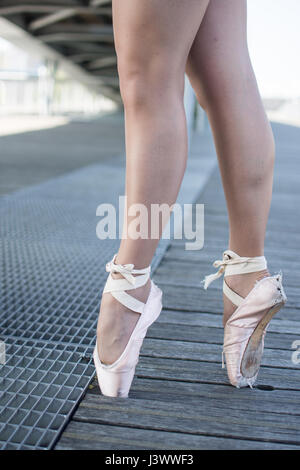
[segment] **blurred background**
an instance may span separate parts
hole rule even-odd
[[[26,0],[1,0],[0,5],[0,134],[65,124],[71,116],[91,117],[114,110],[120,104],[111,19],[111,0],[92,0],[88,1],[70,0]],[[300,32],[298,21],[300,14],[300,2],[296,0],[248,0],[248,28],[249,48],[260,89],[269,115],[273,120],[299,125],[300,121]]]

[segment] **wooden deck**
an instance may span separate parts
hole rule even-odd
[[[277,145],[277,156],[273,203],[266,240],[266,254],[272,272],[283,271],[288,304],[270,324],[262,366],[256,388],[237,390],[228,384],[226,372],[221,366],[222,334],[222,301],[220,281],[205,291],[199,285],[205,274],[214,272],[211,262],[221,257],[227,242],[227,217],[220,179],[216,170],[199,198],[199,202],[205,204],[205,248],[199,252],[185,251],[183,242],[173,242],[153,277],[163,291],[164,309],[159,319],[150,329],[143,345],[141,356],[129,399],[111,399],[101,396],[96,381],[90,388],[58,443],[56,449],[245,449],[300,449],[300,365],[292,362],[292,343],[300,338],[299,248],[300,244],[300,129],[276,124],[274,128]]]

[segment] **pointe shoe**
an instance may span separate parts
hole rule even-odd
[[[224,274],[223,291],[229,300],[237,307],[226,323],[224,331],[224,342],[222,356],[222,367],[225,367],[224,360],[225,355],[228,377],[232,385],[238,388],[250,386],[252,388],[257,378],[263,353],[266,330],[271,319],[283,306],[287,299],[282,284],[282,276],[280,275],[266,277],[256,282],[249,294],[244,299],[230,288],[226,282],[227,276],[256,272],[267,269],[267,264],[264,256],[249,258],[241,257],[229,249],[223,253],[223,260],[214,261],[214,266],[219,268],[218,272],[205,277],[203,286],[206,290],[210,283]]]
[[[148,328],[158,317],[162,308],[162,292],[151,280],[151,289],[146,303],[141,302],[124,291],[133,290],[146,284],[150,276],[150,266],[139,270],[135,269],[133,264],[120,265],[115,263],[116,254],[111,262],[107,263],[106,270],[109,274],[103,293],[109,293],[123,305],[136,312],[141,313],[136,325],[121,356],[112,364],[106,365],[101,363],[98,353],[97,342],[95,347],[93,356],[99,385],[102,394],[111,397],[127,397],[129,392],[139,358],[139,352]],[[110,273],[120,273],[124,279],[113,279]]]

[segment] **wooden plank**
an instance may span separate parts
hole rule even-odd
[[[199,287],[190,287],[159,282],[158,284],[163,291],[163,304],[164,308],[174,310],[179,310],[183,312],[199,312],[221,314],[223,310],[222,297],[221,289],[218,289],[211,287],[206,291]],[[299,311],[300,304],[297,304],[297,299],[300,295],[296,293],[296,299],[291,298],[290,289],[287,289],[288,301],[287,305],[275,315],[277,319],[282,319],[299,321],[300,312]]]
[[[163,282],[172,281],[168,283],[178,282],[182,285],[193,286],[197,286],[201,285],[201,281],[206,274],[217,272],[217,269],[213,267],[212,263],[217,259],[222,260],[222,253],[216,254],[208,254],[204,255],[199,254],[195,260],[191,254],[187,259],[183,258],[184,253],[180,253],[181,250],[177,250],[175,257],[173,256],[175,252],[170,249],[167,256],[160,264],[155,273],[155,278],[158,283],[158,278]],[[299,263],[296,261],[285,262],[284,264],[277,261],[277,267],[284,270],[284,281],[287,286],[294,287],[290,283],[292,276],[296,277],[296,280],[299,280],[298,268]],[[212,287],[219,285],[221,281],[219,281],[212,285]],[[297,293],[298,289],[293,289],[294,293]],[[170,276],[170,271],[173,274]],[[179,260],[176,256],[178,254]]]
[[[245,388],[242,391],[223,384],[212,384],[176,381],[156,380],[138,377],[134,378],[130,393],[130,398],[143,399],[173,403],[174,402],[180,403],[182,402],[192,404],[197,407],[199,399],[204,400],[209,396],[214,399],[214,403],[218,406],[223,407],[226,400],[226,408],[254,411],[258,413],[261,411],[279,414],[291,414],[300,416],[300,395],[298,391],[292,390],[278,390],[270,388]],[[89,389],[90,394],[101,396],[96,377]]]
[[[201,282],[204,279],[205,275],[213,273],[217,271],[212,265],[212,262],[222,258],[222,254],[206,256],[198,256],[197,261],[193,259],[193,255],[189,256],[187,260],[185,260],[179,249],[179,259],[171,255],[175,252],[170,251],[157,269],[154,277],[157,283],[178,284],[189,287],[190,286],[195,286],[202,287]],[[285,289],[290,292],[288,297],[297,295],[300,296],[298,287],[300,283],[300,274],[297,261],[280,263],[278,260],[275,266],[274,262],[269,263],[269,269],[272,274],[276,273],[276,267],[278,272],[283,271],[283,281]],[[209,287],[211,288],[221,287],[221,281],[217,281]],[[170,276],[170,271],[173,274]]]
[[[176,381],[176,383],[168,381],[138,378],[135,378],[130,396],[134,398],[163,401],[171,403],[176,402],[184,402],[197,407],[199,400],[205,401],[206,397],[212,397],[216,406],[224,407],[224,403],[226,403],[226,409],[250,410],[259,413],[260,411],[280,414],[291,414],[300,416],[300,395],[298,391],[292,390],[265,390],[257,388],[253,389],[248,388],[241,390],[233,388],[228,385],[184,382]],[[93,391],[99,396],[99,389],[97,383]],[[281,407],[284,402],[285,406]]]
[[[113,424],[119,426],[127,426],[145,429],[153,429],[163,431],[181,432],[187,434],[208,435],[221,437],[250,439],[286,443],[292,443],[300,446],[300,417],[291,415],[287,418],[273,413],[268,413],[261,411],[259,413],[247,410],[231,409],[226,408],[226,413],[224,413],[224,404],[219,409],[211,397],[207,397],[205,401],[199,400],[198,407],[184,403],[171,403],[132,398],[124,403],[124,399],[116,399],[88,394],[75,413],[74,420],[86,422],[92,422],[102,424]]]
[[[284,444],[280,444],[258,441],[218,438],[211,436],[202,436],[187,434],[153,430],[137,429],[130,427],[113,426],[91,423],[72,421],[56,447],[56,450],[112,450],[116,449],[121,450],[147,450],[166,449],[184,450],[188,449],[209,450],[238,450],[242,449],[247,450],[294,450],[295,446]]]
[[[153,339],[145,337],[141,351],[141,355],[156,358],[171,358],[219,363],[222,349],[221,345],[203,343],[197,342],[198,343],[161,339]],[[266,349],[261,364],[265,366],[285,368],[292,370],[300,370],[300,364],[294,364],[292,361],[292,350]]]
[[[220,249],[220,245],[205,245],[204,249],[197,251],[185,250],[183,243],[185,242],[177,241],[172,241],[172,242],[165,255],[163,262],[167,262],[167,260],[179,260],[192,263],[205,262],[209,264],[211,268],[214,260],[222,257],[222,252]],[[272,262],[271,257],[276,257],[276,264],[280,265],[284,264],[295,268],[295,272],[297,269],[297,261],[295,258],[295,250],[288,247],[286,247],[283,253],[278,252],[278,247],[269,247],[267,246],[265,250],[266,258],[267,256],[269,262]]]
[[[279,247],[285,246],[287,238],[288,236],[288,244],[287,249],[291,250],[292,249],[296,251],[299,247],[299,236],[297,233],[293,233],[289,234],[280,232],[274,234],[268,231],[267,230],[266,237],[266,244],[265,242],[266,249],[271,248],[274,250],[282,251]],[[228,241],[228,236],[227,232],[221,231],[213,228],[205,226],[205,232],[204,249],[202,252],[206,251],[210,247],[216,247],[216,253],[219,257],[227,247]],[[184,240],[174,240],[171,244],[182,245],[185,243]],[[202,203],[204,201],[199,201]]]
[[[289,214],[286,210],[282,215],[282,209],[279,208],[273,211],[272,215],[269,220],[268,225],[268,233],[271,235],[292,233],[299,238],[299,223],[297,219],[295,223],[295,221],[292,217],[292,215],[297,216],[298,212],[299,211],[295,210],[293,215],[292,210]],[[222,234],[226,235],[228,227],[228,216],[223,213],[223,211],[220,213],[210,213],[210,205],[209,203],[205,205],[205,226],[207,226],[207,229],[214,228],[217,234]]]
[[[167,323],[173,326],[187,325],[204,327],[215,328],[221,328],[222,324],[222,315],[220,314],[197,312],[187,312],[163,309],[162,312],[157,321],[153,326],[157,324]],[[279,320],[275,317],[269,325],[267,338],[271,332],[272,333],[287,334],[293,336],[300,336],[300,326],[299,322],[282,319]]]
[[[214,344],[223,345],[223,328],[200,326],[195,326],[179,324],[180,325],[174,324],[164,323],[157,321],[150,328],[147,333],[147,338],[158,339],[176,340],[194,343],[196,348],[198,343]],[[265,342],[265,348],[288,350],[291,350],[292,343],[300,337],[296,334],[292,335],[283,333],[273,333],[268,331]]]
[[[162,379],[172,381],[182,381],[200,383],[220,384],[227,385],[231,390],[227,376],[226,370],[221,368],[221,360],[218,362],[201,362],[189,360],[179,360],[171,358],[159,358],[145,357],[141,356],[137,368],[137,376],[145,378]],[[297,372],[292,374],[290,369],[266,367],[262,366],[259,373],[257,385],[262,386],[285,390],[300,390],[300,374]]]

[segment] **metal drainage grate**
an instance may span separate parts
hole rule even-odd
[[[122,193],[121,182],[123,178],[123,169],[100,165],[95,165],[2,198],[0,211],[1,223],[0,231],[2,251],[4,261],[1,276],[3,291],[1,296],[0,335],[6,346],[6,364],[0,366],[0,449],[48,449],[52,447],[95,373],[90,359],[95,338],[95,332],[100,300],[100,293],[107,275],[103,266],[118,248],[119,241],[113,240],[98,241],[94,231],[98,220],[95,215],[96,207],[102,202],[117,203],[118,182],[120,182],[119,193]],[[156,268],[168,244],[168,240],[161,240],[152,267]],[[113,178],[116,184],[113,193],[108,182]]]
[[[87,353],[86,348],[63,344],[17,340],[10,338],[6,338],[7,362],[1,369],[1,384],[0,401],[1,405],[0,418],[0,444],[2,449],[48,449],[54,444],[58,434],[84,392],[93,374],[93,367],[90,361],[85,359]]]

